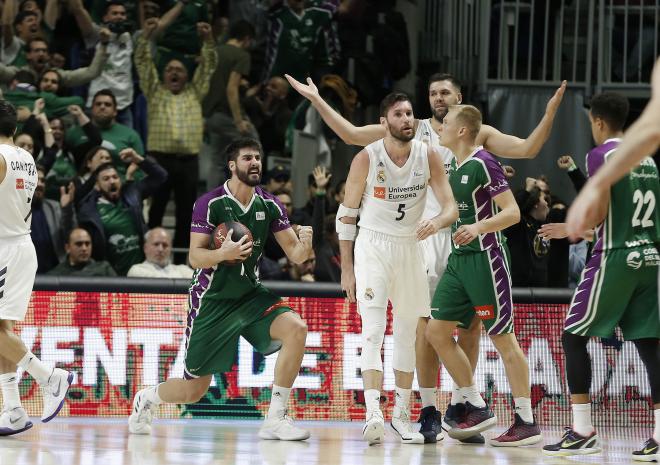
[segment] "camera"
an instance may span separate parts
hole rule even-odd
[[[132,23],[129,21],[120,21],[118,22],[110,22],[106,24],[107,28],[113,33],[119,35],[123,33],[132,31],[133,27]]]

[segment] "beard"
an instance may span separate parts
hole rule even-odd
[[[94,116],[93,118],[94,122],[98,127],[103,128],[107,128],[111,125],[114,118],[110,116]]]
[[[445,116],[447,115],[448,111],[448,107],[445,107],[437,109],[433,108],[432,109],[433,118],[439,122],[442,122]]]
[[[411,141],[414,137],[415,133],[412,130],[409,136],[402,131],[400,131],[396,130],[390,126],[390,133],[392,137],[402,142],[407,142]]]
[[[249,171],[243,171],[237,168],[236,175],[240,181],[247,185],[251,187],[255,187],[261,183],[261,172],[260,170],[257,177],[253,174],[249,174]]]

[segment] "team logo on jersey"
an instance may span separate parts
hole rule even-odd
[[[381,168],[379,167],[384,167],[384,163],[381,161],[380,161],[377,166],[377,167]]]
[[[256,220],[265,220],[265,212],[261,211],[257,211],[256,214]]]
[[[386,179],[386,178],[384,170],[379,170],[376,177],[378,182],[381,183],[385,183]]]
[[[381,199],[385,199],[386,194],[386,190],[385,187],[374,187],[374,197],[377,198]]]
[[[486,305],[482,306],[476,306],[474,307],[477,317],[483,320],[488,320],[493,319],[495,318],[494,307],[493,305]]]
[[[635,251],[629,253],[626,259],[626,261],[627,265],[633,269],[639,269],[642,265],[643,259],[642,261],[641,255],[639,252]]]
[[[461,180],[461,184],[467,184],[468,182],[469,176],[467,175],[462,175]]]
[[[24,179],[20,178],[19,178],[17,179],[16,180],[16,189],[18,190],[22,190],[25,188],[24,185]]]
[[[503,179],[496,184],[488,187],[489,191],[491,192],[495,192],[504,190],[508,188],[509,186],[507,181]]]
[[[373,288],[367,288],[365,291],[364,298],[369,301],[371,301],[374,297],[374,291],[371,289]]]

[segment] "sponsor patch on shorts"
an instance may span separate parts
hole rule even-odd
[[[482,306],[476,306],[474,307],[477,317],[483,320],[487,320],[494,319],[495,317],[494,306],[492,305],[486,305]]]

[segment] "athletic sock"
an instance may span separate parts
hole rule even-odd
[[[475,384],[464,388],[460,388],[461,397],[466,401],[478,408],[482,408],[486,406],[485,402],[481,396]]]
[[[654,412],[654,430],[653,437],[656,442],[660,443],[660,409],[655,409]]]
[[[367,415],[368,416],[370,412],[377,411],[375,410],[380,410],[380,391],[375,389],[366,389],[364,393]]]
[[[522,420],[528,423],[533,423],[534,419],[531,406],[531,398],[519,397],[514,399],[514,404],[515,412],[520,416]]]
[[[435,387],[429,388],[420,387],[419,390],[420,395],[422,404],[422,409],[431,406],[437,407],[436,406],[437,391]]]
[[[407,389],[398,387],[395,387],[395,404],[393,412],[393,417],[397,417],[400,416],[400,412],[408,412],[411,393],[411,389]]]
[[[3,397],[3,410],[10,410],[17,407],[21,407],[20,395],[19,395],[17,374],[15,372],[11,373],[7,373],[0,375],[0,385]]]
[[[23,358],[19,361],[18,366],[22,368],[32,376],[39,384],[43,386],[48,384],[48,381],[53,371],[53,369],[49,367],[37,358],[34,354],[29,351],[27,351]]]
[[[272,391],[271,400],[268,413],[266,418],[272,418],[281,416],[287,409],[289,397],[292,388],[281,387],[273,384]]]
[[[573,418],[573,430],[581,436],[589,436],[594,430],[591,417],[591,403],[581,404],[576,404],[572,404]]]
[[[465,403],[465,399],[464,401],[462,394],[461,389],[456,383],[453,383],[453,385],[450,404],[452,405],[456,405],[461,403]]]

